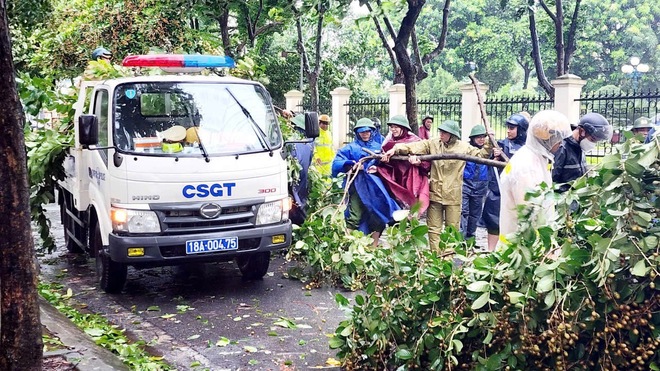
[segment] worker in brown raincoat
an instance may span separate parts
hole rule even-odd
[[[439,244],[439,236],[445,226],[452,226],[459,230],[461,214],[463,176],[465,161],[459,160],[433,160],[430,175],[430,205],[427,212],[427,221],[430,247],[437,248]],[[449,120],[439,124],[440,137],[412,143],[403,143],[397,144],[382,156],[381,161],[387,162],[391,156],[396,154],[411,155],[408,160],[413,164],[418,164],[421,160],[415,155],[442,154],[449,153],[462,154],[486,158],[489,157],[492,146],[489,139],[484,146],[480,149],[460,140],[461,133],[457,122]]]

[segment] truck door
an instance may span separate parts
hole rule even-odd
[[[108,187],[109,183],[108,164],[108,149],[93,150],[85,151],[88,157],[86,162],[88,169],[83,169],[87,174],[89,178],[89,189],[90,203],[95,206],[99,215],[109,215]],[[97,87],[93,96],[92,104],[90,108],[93,114],[97,116],[99,127],[99,140],[98,147],[107,147],[109,142],[109,93],[107,87]],[[102,227],[102,229],[105,233],[108,230]],[[102,220],[108,218],[101,218]]]

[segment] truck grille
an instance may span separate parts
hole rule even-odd
[[[244,204],[234,205],[222,206],[221,212],[213,218],[206,218],[201,215],[200,208],[206,203],[199,203],[183,205],[179,204],[155,204],[150,207],[160,216],[162,235],[168,235],[197,234],[231,230],[248,229],[254,227],[256,217],[257,207],[262,201],[257,202],[253,201]]]

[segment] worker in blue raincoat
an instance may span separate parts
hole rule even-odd
[[[299,225],[303,224],[307,215],[307,204],[309,193],[309,186],[308,175],[311,164],[314,151],[313,141],[309,143],[296,143],[292,145],[291,154],[298,162],[301,167],[298,182],[290,185],[290,194],[292,195],[294,203],[290,212],[290,218],[293,223]],[[305,123],[304,115],[300,114],[290,119],[296,129],[303,137],[305,134]]]
[[[375,140],[376,127],[370,118],[363,118],[358,120],[354,128],[355,137],[354,141],[339,149],[332,164],[332,174],[335,178],[341,173],[347,173],[352,170],[358,172],[349,189],[349,201],[345,214],[347,227],[351,230],[359,229],[366,234],[370,234],[374,241],[374,245],[377,245],[381,233],[388,223],[393,222],[393,212],[400,209],[388,192],[382,181],[376,174],[375,160],[370,160],[360,164],[360,159],[369,155],[363,148],[376,152],[380,152],[381,144]]]

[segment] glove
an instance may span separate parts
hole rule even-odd
[[[356,163],[356,161],[350,160],[349,160],[345,162],[344,167],[345,171],[347,171],[351,169]]]

